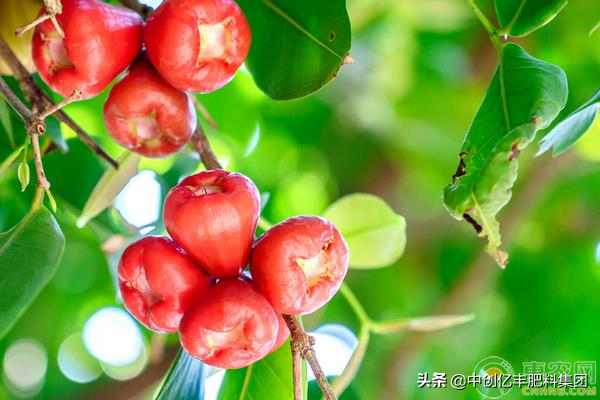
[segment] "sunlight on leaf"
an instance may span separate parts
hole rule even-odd
[[[404,218],[396,213],[380,198],[370,194],[357,193],[342,197],[331,205],[323,214],[324,218],[333,222],[340,231],[348,244],[350,251],[350,266],[357,269],[378,268],[390,265],[397,261],[403,254],[406,244],[406,223]]]
[[[110,206],[117,195],[127,184],[132,177],[136,174],[141,156],[135,153],[127,151],[120,156],[118,160],[119,166],[118,170],[111,168],[107,169],[99,181],[89,197],[77,222],[78,227],[84,226],[88,221],[96,216]]]

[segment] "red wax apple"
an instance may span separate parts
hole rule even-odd
[[[157,332],[176,332],[184,312],[196,299],[209,289],[212,283],[208,275],[169,238],[163,237],[150,236],[142,239],[129,246],[122,255],[118,269],[120,291],[126,308],[143,324],[150,329]]]
[[[124,7],[110,5],[98,0],[62,0],[63,12],[55,16],[64,33],[64,38],[60,36],[51,20],[47,20],[37,26],[33,37],[32,48],[33,60],[42,79],[55,91],[66,97],[78,89],[84,98],[92,97],[99,93],[121,72],[133,61],[141,49],[143,32],[143,20],[138,14]],[[45,13],[43,6],[40,14]]]
[[[312,312],[321,307],[337,292],[347,271],[348,265],[348,248],[343,238],[335,227],[329,222],[317,216],[301,216],[289,219],[276,225],[267,231],[255,244],[251,254],[250,269],[255,287],[267,298],[276,311],[286,314],[304,314]]]
[[[166,0],[148,17],[144,33],[144,39],[150,59],[161,75],[176,88],[200,92],[211,92],[228,83],[247,56],[251,40],[251,33],[244,14],[234,0]]]
[[[160,77],[148,61],[141,59],[134,63],[127,74],[112,88],[104,105],[104,121],[107,129],[113,139],[123,147],[148,157],[163,157],[174,153],[183,147],[189,140],[197,124],[196,114],[189,95],[174,88]]]
[[[251,248],[260,210],[260,200],[258,190],[252,181],[243,175],[222,170],[215,170],[202,172],[188,177],[170,191],[165,200],[164,209],[164,224],[171,237],[211,275],[220,278],[237,277],[246,266]]]
[[[275,344],[278,328],[277,316],[268,301],[247,282],[238,279],[222,280],[211,288],[195,303],[186,311],[180,325],[180,341],[185,350],[190,354],[206,363],[217,367],[230,369],[244,367],[262,358],[269,353]]]

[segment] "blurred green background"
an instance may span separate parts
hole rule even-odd
[[[335,81],[309,98],[276,103],[261,93],[244,70],[224,89],[198,97],[218,123],[218,129],[205,129],[225,167],[248,175],[269,198],[263,215],[273,223],[297,214],[318,214],[341,195],[358,191],[378,194],[407,219],[408,243],[404,257],[394,266],[370,271],[351,271],[346,280],[374,320],[450,313],[474,313],[477,319],[465,325],[433,334],[373,335],[362,368],[343,399],[482,399],[476,390],[417,388],[418,372],[471,375],[478,362],[489,356],[503,357],[520,374],[526,361],[551,362],[599,361],[600,355],[600,123],[570,152],[554,160],[548,155],[535,159],[536,143],[520,157],[520,176],[511,202],[500,214],[504,240],[512,258],[504,272],[482,253],[484,244],[466,223],[453,220],[442,206],[441,192],[455,170],[461,142],[495,68],[496,54],[485,32],[464,0],[347,0],[353,28],[352,65],[343,67]],[[120,307],[114,288],[114,272],[122,246],[140,237],[115,209],[106,211],[81,230],[74,221],[106,166],[64,128],[70,150],[66,155],[55,151],[43,160],[59,207],[57,218],[66,237],[66,251],[53,279],[9,335],[0,342],[0,399],[20,397],[51,399],[149,398],[166,370],[178,339],[129,328],[125,318],[122,342],[100,331],[98,340],[127,352],[143,343],[131,365],[115,367],[90,355],[80,336],[91,316],[105,307]],[[563,67],[568,77],[570,94],[564,116],[582,103],[600,86],[600,32],[588,35],[600,17],[600,1],[572,0],[553,22],[519,43],[533,56]],[[162,161],[143,160],[138,186],[116,200],[123,215],[137,207],[133,224],[154,226],[152,233],[161,232],[156,205],[180,178],[199,169],[198,159],[189,151]],[[10,228],[27,212],[33,188],[22,194],[14,169],[0,180],[0,231]],[[105,133],[100,111],[107,92],[96,98],[68,106],[66,111],[116,157],[123,151]],[[344,299],[339,295],[324,309],[304,321],[310,330],[326,323],[339,323],[357,331],[357,321]],[[0,159],[6,158],[12,147],[5,132],[0,132]],[[12,113],[16,144],[22,142],[23,134],[18,118]],[[504,399],[522,398],[522,392],[513,388]]]

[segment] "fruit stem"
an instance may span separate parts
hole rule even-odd
[[[222,167],[215,155],[207,138],[203,130],[200,125],[198,125],[190,140],[191,143],[198,153],[202,162],[208,170],[221,169]]]
[[[306,360],[311,368],[316,378],[318,384],[326,400],[336,400],[337,398],[324,373],[318,361],[313,347],[315,342],[314,338],[305,332],[298,321],[295,316],[283,314],[283,317],[289,329],[292,338],[291,342],[292,354],[293,358],[298,357],[298,355]],[[296,393],[296,381],[295,384],[294,393]]]

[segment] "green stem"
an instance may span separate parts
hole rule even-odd
[[[482,24],[488,33],[492,42],[496,48],[496,49],[500,50],[503,46],[503,44],[499,37],[498,32],[496,28],[487,17],[484,12],[480,9],[475,0],[468,0],[470,5],[472,8],[475,14]]]
[[[338,398],[350,384],[357,374],[365,355],[370,339],[370,328],[366,325],[362,325],[358,337],[358,344],[349,361],[342,373],[342,374],[335,379],[332,384],[332,388]]]
[[[358,319],[362,326],[370,327],[373,323],[373,322],[360,302],[348,286],[347,284],[343,283],[340,288],[340,292],[344,297],[353,310]]]
[[[41,207],[43,203],[44,193],[44,189],[40,186],[36,186],[36,189],[32,203],[31,210],[33,212],[37,210]]]

